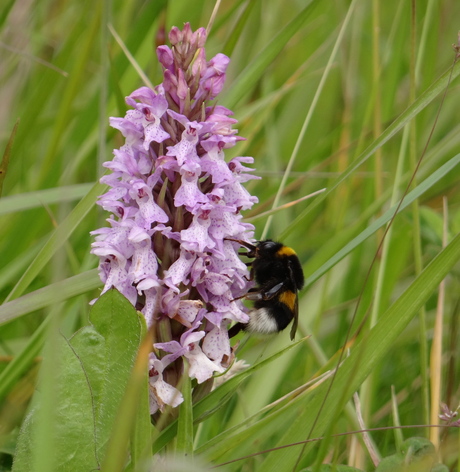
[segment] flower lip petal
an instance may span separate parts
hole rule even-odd
[[[228,336],[228,331],[219,327],[220,326],[215,326],[205,337],[203,341],[203,351],[211,360],[221,362],[224,356],[230,356],[230,348]]]

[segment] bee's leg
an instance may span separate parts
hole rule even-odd
[[[251,266],[250,274],[249,278],[245,276],[242,276],[249,282],[254,280],[254,270]],[[246,262],[246,266],[250,267],[252,264],[252,262],[248,262],[247,264]]]
[[[264,293],[259,287],[255,287],[251,289],[250,289],[246,295],[243,297],[245,298],[252,301],[262,300],[265,299],[264,294]]]
[[[224,240],[236,242],[245,247],[251,251],[255,251],[256,248],[257,247],[245,241],[231,238],[224,238]]]
[[[247,325],[244,324],[240,322],[239,322],[233,326],[229,329],[228,334],[229,338],[231,338],[238,334],[241,330],[245,330],[244,329]]]
[[[256,255],[257,247],[251,244],[244,241],[231,238],[223,238],[225,239],[223,240],[236,242],[245,247],[249,251],[246,253],[240,253],[240,255],[243,255],[250,258],[254,258]]]

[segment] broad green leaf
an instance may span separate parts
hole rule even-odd
[[[96,439],[93,412],[93,402],[86,375],[77,356],[65,338],[58,337],[56,349],[59,354],[58,359],[45,359],[41,369],[54,370],[56,381],[54,385],[54,402],[53,417],[48,419],[52,428],[52,437],[42,438],[52,442],[54,446],[48,445],[50,472],[57,471],[91,470],[98,467],[98,463],[95,450]],[[37,467],[39,452],[45,452],[37,450],[40,410],[44,398],[40,396],[40,390],[34,394],[33,405],[22,426],[17,444],[13,467],[13,472],[41,472]]]
[[[145,465],[150,459],[151,434],[152,430],[150,419],[149,406],[148,373],[148,361],[153,341],[151,334],[146,335],[146,330],[145,320],[142,314],[138,312],[138,318],[141,331],[142,342],[137,354],[133,368],[127,381],[127,385],[116,417],[110,432],[110,438],[101,469],[113,472],[122,471],[127,458],[129,456],[127,471],[145,469]],[[128,445],[130,446],[128,455]]]
[[[91,389],[94,406],[95,423],[98,439],[98,450],[104,448],[110,435],[116,413],[125,390],[137,353],[141,339],[141,324],[136,311],[129,301],[116,290],[112,289],[102,295],[90,311],[90,325],[81,329],[70,339],[70,344],[78,357],[87,376]]]
[[[56,358],[44,358],[42,384],[51,375],[54,400],[52,417],[45,420],[49,421],[51,437],[47,439],[53,446],[53,470],[65,471],[88,470],[99,468],[112,431],[120,404],[128,384],[141,339],[141,324],[136,311],[127,299],[114,289],[103,294],[90,311],[90,324],[81,329],[68,341],[61,336],[57,336]],[[34,405],[25,422],[18,441],[14,471],[37,471],[34,459],[34,446],[38,440],[35,436],[40,429],[39,421],[45,419],[40,417],[41,400],[37,394],[34,400]]]
[[[437,457],[435,446],[428,439],[421,437],[412,437],[404,441],[401,453],[397,453],[391,456],[384,458],[378,465],[375,472],[448,472],[448,468],[441,464],[435,464]]]

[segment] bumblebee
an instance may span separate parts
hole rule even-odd
[[[293,321],[290,336],[291,340],[294,339],[298,323],[298,292],[304,285],[304,276],[300,261],[294,250],[278,242],[270,240],[259,241],[254,245],[241,240],[226,238],[228,240],[236,242],[248,249],[247,253],[239,254],[254,259],[247,264],[251,267],[249,280],[255,280],[256,286],[248,291],[242,298],[254,301],[254,305],[249,313],[250,319],[247,324],[238,323],[229,329],[229,338],[233,337],[242,330],[249,332],[267,334],[282,331]]]

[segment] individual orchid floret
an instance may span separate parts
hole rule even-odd
[[[163,343],[156,343],[155,347],[171,354],[168,357],[172,359],[182,356],[188,360],[189,364],[189,374],[192,379],[197,379],[198,383],[202,383],[211,377],[214,372],[224,372],[225,367],[220,364],[213,361],[203,352],[200,346],[199,341],[206,336],[205,331],[193,331],[189,330],[181,336],[180,342],[174,341]],[[224,350],[228,347],[224,345]]]
[[[174,407],[178,406],[184,400],[181,392],[171,385],[164,381],[163,377],[163,373],[170,360],[166,357],[161,360],[157,359],[155,355],[152,352],[149,357],[149,377],[150,391],[150,414],[154,414],[159,410],[163,411],[166,405]]]
[[[100,257],[99,274],[104,284],[103,293],[114,286],[143,314],[155,339],[150,360],[150,406],[152,415],[177,406],[184,400],[176,387],[187,363],[189,376],[197,383],[212,382],[212,375],[224,373],[234,358],[228,335],[228,326],[233,322],[248,322],[248,316],[240,297],[246,293],[249,275],[247,267],[238,257],[230,239],[251,240],[254,227],[242,221],[241,211],[251,208],[257,199],[246,190],[243,183],[255,178],[249,166],[254,161],[249,157],[236,157],[231,160],[226,159],[225,150],[233,147],[242,139],[234,128],[237,122],[228,109],[213,102],[224,85],[229,58],[220,53],[208,61],[205,52],[206,30],[201,28],[194,32],[187,23],[182,30],[173,27],[169,35],[171,46],[163,45],[157,48],[157,57],[163,68],[163,82],[152,89],[144,86],[131,93],[125,100],[129,108],[124,117],[110,118],[110,125],[121,132],[125,142],[113,152],[113,159],[103,165],[112,172],[101,179],[110,189],[99,198],[98,204],[111,213],[108,227],[93,231],[92,253]]]
[[[225,73],[229,62],[229,58],[223,54],[218,54],[207,63],[206,71],[202,76],[199,89],[197,94],[196,99],[209,99],[211,100],[217,96],[222,90],[225,80]]]

